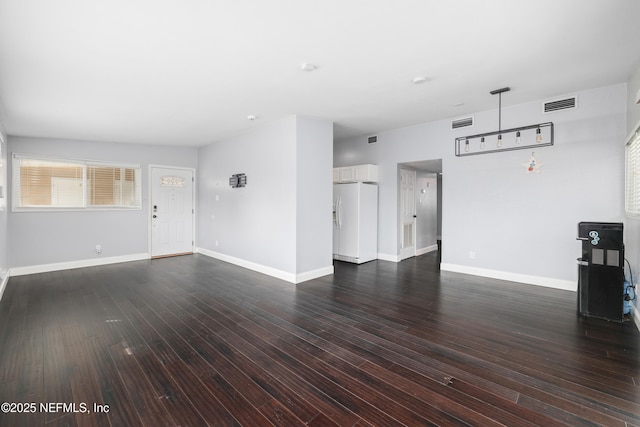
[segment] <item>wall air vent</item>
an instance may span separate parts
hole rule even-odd
[[[372,136],[368,137],[368,143],[370,144],[372,143],[376,143],[377,141],[377,136]]]
[[[468,116],[470,117],[459,118],[461,119],[452,120],[451,125],[451,129],[455,129],[473,126],[473,116]]]
[[[577,96],[572,96],[572,97],[543,102],[543,113],[548,113],[562,110],[573,109],[577,108]]]

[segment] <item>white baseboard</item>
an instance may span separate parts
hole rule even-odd
[[[442,271],[448,271],[473,275],[522,283],[570,291],[577,291],[577,282],[552,278],[514,273],[499,271],[446,263],[441,263],[440,267]]]
[[[400,256],[398,255],[396,255],[379,253],[377,255],[378,259],[386,261],[395,262],[400,262]]]
[[[424,248],[416,249],[416,256],[424,255],[424,254],[439,250],[438,249],[438,245],[436,244]]]
[[[202,248],[197,248],[196,252],[204,255],[267,275],[295,284],[335,273],[333,265],[302,273],[295,274],[284,271],[249,261],[224,254]]]
[[[398,262],[402,261],[400,255],[396,254],[390,254],[378,253],[378,259],[393,262]],[[424,248],[416,249],[415,256],[419,256],[424,254],[438,250],[438,244],[430,246]]]
[[[6,287],[10,276],[9,272],[8,270],[0,274],[0,278],[2,278],[2,280],[0,283],[0,300],[1,300]]]
[[[96,266],[141,260],[150,259],[150,255],[147,253],[142,253],[136,254],[101,258],[95,258],[83,260],[46,264],[11,268],[9,275],[12,276],[17,276],[64,270]]]
[[[298,273],[296,276],[296,284],[298,284],[310,280],[325,276],[334,274],[334,269],[333,265],[302,273]]]

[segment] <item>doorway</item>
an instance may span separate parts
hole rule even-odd
[[[150,245],[152,258],[180,255],[193,253],[194,245],[194,169],[150,166],[150,189],[151,193],[150,206],[151,241]]]
[[[417,161],[398,164],[398,234],[399,260],[435,251],[441,256],[440,252],[442,245],[442,159]],[[414,179],[409,178],[412,174]]]
[[[399,196],[400,202],[400,213],[399,217],[400,225],[400,261],[416,255],[416,225],[417,221],[416,208],[416,193],[415,189],[416,179],[416,172],[414,169],[400,168],[400,192]]]

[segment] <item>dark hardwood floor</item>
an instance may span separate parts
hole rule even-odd
[[[0,426],[216,426],[309,425],[313,426],[474,425],[540,426],[569,425],[640,426],[640,335],[632,323],[619,324],[576,316],[576,294],[569,292],[438,271],[435,252],[399,263],[376,261],[359,266],[336,261],[336,275],[294,285],[200,255],[169,258],[11,278],[0,305],[0,402],[9,402],[0,415]]]

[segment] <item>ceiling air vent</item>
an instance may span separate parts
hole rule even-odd
[[[459,118],[461,119],[452,120],[451,125],[451,129],[456,129],[460,128],[473,126],[473,116],[469,116],[471,117]]]
[[[543,103],[543,113],[548,113],[562,110],[573,109],[577,108],[577,96],[572,96],[572,97],[561,99],[549,101]]]
[[[370,144],[372,143],[376,143],[377,141],[377,136],[372,136],[368,137],[368,143]]]

